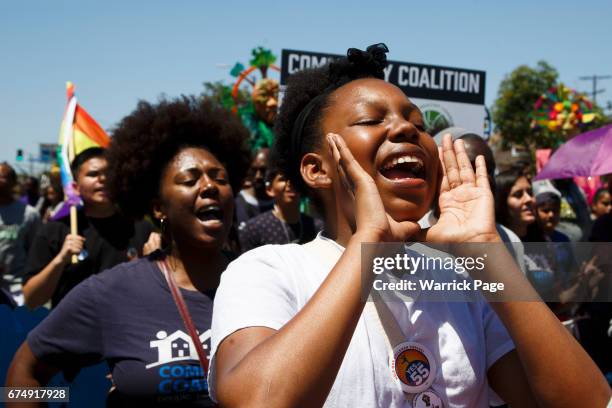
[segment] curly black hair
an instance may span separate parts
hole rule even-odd
[[[141,100],[133,112],[121,120],[113,131],[113,138],[107,154],[108,162],[107,186],[110,195],[118,204],[124,214],[137,218],[150,214],[152,202],[159,194],[161,175],[165,167],[183,147],[201,147],[212,153],[225,167],[229,174],[230,183],[235,193],[239,189],[250,163],[251,156],[248,146],[249,133],[236,116],[206,100],[197,99],[191,96],[183,96],[174,100],[161,99],[156,105]]]
[[[275,122],[275,141],[271,154],[271,159],[301,193],[308,193],[300,173],[300,162],[304,154],[318,150],[321,146],[323,137],[320,125],[323,111],[329,106],[330,97],[333,91],[354,80],[364,78],[384,79],[384,69],[387,63],[385,53],[389,51],[384,44],[376,44],[369,47],[364,51],[352,48],[347,51],[347,57],[337,59],[319,68],[303,70],[289,77],[283,100]]]

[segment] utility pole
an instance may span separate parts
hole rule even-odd
[[[596,104],[596,95],[605,91],[605,89],[597,89],[597,81],[599,80],[612,78],[612,76],[610,75],[594,75],[590,76],[583,76],[579,78],[581,80],[585,80],[592,81],[592,85],[593,89],[591,94],[593,103]]]

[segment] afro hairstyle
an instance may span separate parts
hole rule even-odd
[[[163,98],[155,105],[141,100],[133,112],[121,120],[114,130],[111,144],[108,150],[108,176],[107,185],[110,195],[116,202],[124,214],[138,218],[150,214],[153,201],[159,194],[161,176],[166,166],[181,149],[188,147],[200,147],[212,153],[225,167],[229,174],[230,183],[235,193],[239,189],[250,163],[251,156],[248,146],[249,133],[236,116],[207,100],[198,99],[192,96],[184,96],[170,100]]]

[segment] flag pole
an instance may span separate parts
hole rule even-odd
[[[95,120],[83,109],[78,105],[74,91],[74,86],[70,81],[66,84],[68,100],[62,123],[60,141],[61,149],[58,153],[58,160],[60,167],[65,196],[63,210],[64,208],[63,216],[70,214],[70,232],[73,236],[78,234],[78,218],[77,207],[82,202],[77,191],[75,181],[78,175],[72,174],[70,167],[76,156],[80,152],[76,144],[76,136],[85,137],[91,145],[107,148],[110,143],[110,138]],[[78,257],[76,254],[71,256],[71,262],[74,264],[78,262]]]
[[[72,235],[78,235],[78,226],[77,211],[76,204],[70,204],[70,230]],[[70,162],[74,161],[75,153],[75,144],[74,135],[72,135],[69,145],[69,154]],[[72,264],[78,263],[78,256],[75,254],[73,254],[71,260]],[[76,178],[73,179],[76,181]]]
[[[68,160],[65,166],[67,172],[71,172],[71,164],[76,155],[76,150],[74,132],[73,128],[76,117],[76,112],[77,106],[74,91],[74,87],[72,83],[68,81],[67,86],[68,104],[66,113],[69,120],[66,120],[65,125],[64,143],[66,143],[67,150],[66,155]],[[78,234],[77,203],[70,199],[70,232],[73,236]],[[78,257],[75,253],[71,258],[71,263],[74,264],[78,263]],[[74,193],[74,185],[70,185],[69,188],[72,193],[68,193],[65,188],[66,197]],[[74,174],[71,174],[72,184],[76,181]]]

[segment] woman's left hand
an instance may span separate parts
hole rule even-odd
[[[487,175],[486,164],[483,156],[477,156],[476,161],[476,172],[474,172],[462,140],[458,140],[453,143],[449,133],[443,137],[443,146],[439,150],[443,174],[440,190],[439,200],[440,216],[438,222],[427,231],[426,241],[443,243],[460,242],[491,242],[500,241],[495,225],[494,201]]]

